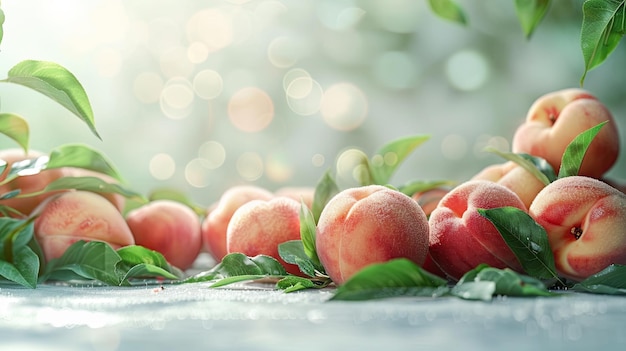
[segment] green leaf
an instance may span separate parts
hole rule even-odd
[[[122,177],[111,161],[102,154],[89,146],[82,144],[64,144],[52,150],[46,168],[76,167],[94,171],[108,175],[119,181],[123,181]]]
[[[575,291],[582,292],[613,295],[626,295],[626,266],[624,265],[611,264],[601,271],[574,285],[571,289]]]
[[[515,2],[516,12],[520,23],[526,37],[529,39],[536,28],[544,17],[550,5],[550,0],[516,0]]]
[[[4,32],[3,25],[5,21],[5,15],[2,9],[0,9],[0,44],[2,41]]]
[[[542,281],[535,278],[520,274],[510,269],[500,269],[481,264],[474,269],[466,273],[451,290],[451,294],[464,299],[490,301],[494,295],[509,296],[553,296]]]
[[[311,277],[315,277],[317,267],[307,255],[304,249],[303,242],[300,240],[292,240],[279,244],[278,251],[280,256],[286,263],[295,264],[299,267],[300,271],[307,275]]]
[[[464,25],[466,25],[467,21],[465,13],[457,3],[451,0],[429,0],[429,4],[431,9],[435,14],[444,19]]]
[[[317,254],[316,243],[316,224],[311,211],[302,201],[299,214],[300,234],[303,252],[318,271],[323,272],[324,270]]]
[[[580,167],[589,146],[600,130],[609,121],[605,121],[581,133],[568,144],[567,148],[566,148],[562,157],[561,166],[559,170],[558,178],[578,175]]]
[[[380,148],[377,152],[371,159],[369,163],[370,173],[374,184],[384,185],[389,183],[392,175],[402,163],[411,153],[414,149],[430,139],[430,135],[415,135],[413,136],[403,137],[392,141]]]
[[[127,270],[125,275],[121,279],[120,285],[127,286],[131,285],[130,280],[134,278],[161,277],[167,279],[176,280],[181,277],[161,267],[146,263],[141,263],[135,265],[131,267]]]
[[[581,32],[581,47],[584,59],[585,68],[580,81],[581,86],[583,85],[587,72],[598,66],[604,62],[617,46],[621,40],[625,32],[625,15],[626,9],[624,0],[586,0],[583,4],[583,18]]]
[[[0,277],[29,288],[35,288],[37,283],[37,278],[39,273],[40,263],[38,255],[33,251],[29,245],[33,238],[33,223],[34,219],[16,219],[4,217],[0,219]]]
[[[48,160],[48,156],[44,155],[33,159],[29,159],[13,162],[6,177],[0,184],[4,184],[9,182],[19,176],[24,175],[31,175],[36,174],[40,172],[46,168]]]
[[[468,300],[475,300],[490,301],[493,297],[496,291],[496,283],[492,281],[471,281],[461,284],[457,284],[451,288],[450,294],[457,297]]]
[[[295,276],[287,276],[277,282],[276,287],[281,290],[282,290],[286,293],[307,289],[316,288],[321,288],[317,285],[311,280],[306,278]]]
[[[403,296],[440,296],[447,293],[447,281],[424,270],[409,259],[395,259],[382,263],[372,264],[362,269],[341,285],[337,289],[331,300],[361,300],[376,299]]]
[[[81,84],[71,72],[57,63],[42,61],[30,60],[26,60],[19,63],[10,69],[8,73],[8,77],[3,81],[17,84],[28,87],[50,98],[64,107],[77,116],[88,125],[93,134],[100,138],[96,130],[92,109],[87,95]]]
[[[30,193],[29,196],[34,196],[44,192],[72,189],[79,190],[90,191],[98,193],[116,193],[124,196],[128,198],[136,197],[137,198],[144,198],[140,193],[131,190],[119,184],[109,183],[98,177],[86,176],[82,176],[80,177],[65,177],[59,178],[51,182],[40,192]]]
[[[20,147],[27,153],[29,146],[29,126],[25,119],[18,115],[10,113],[0,113],[0,132],[10,138],[17,142]]]
[[[68,271],[85,279],[93,280],[97,280],[109,285],[118,286],[122,283],[121,272],[117,271],[118,263],[123,260],[118,253],[108,244],[104,242],[94,241],[85,242],[81,240],[71,245],[61,257],[57,259],[50,260],[43,275],[39,280],[62,280],[66,279]]]
[[[556,271],[553,254],[549,243],[545,229],[541,226],[529,215],[524,211],[514,207],[501,207],[490,209],[478,209],[479,214],[488,219],[494,225],[513,252],[518,259],[526,273],[533,277],[541,279],[558,278]]]
[[[138,245],[131,245],[120,248],[116,251],[122,260],[119,264],[118,269],[127,271],[125,275],[122,279],[122,283],[126,285],[129,284],[129,279],[134,278],[161,277],[167,279],[177,280],[183,277],[184,273],[170,265],[161,253]]]
[[[454,186],[455,182],[447,180],[433,180],[429,181],[421,180],[413,180],[399,187],[397,190],[409,196],[411,196],[417,193],[423,192],[437,188],[441,187],[450,186]]]
[[[314,222],[317,223],[320,215],[323,209],[331,198],[335,196],[340,191],[335,181],[331,175],[330,172],[326,172],[323,176],[318,182],[316,186],[314,194],[314,198],[311,210],[314,218]]]
[[[555,172],[551,165],[543,158],[523,153],[516,153],[504,152],[492,147],[486,147],[484,150],[498,155],[505,159],[516,163],[538,179],[545,185],[546,185],[557,179]]]
[[[242,280],[261,279],[258,277],[278,276],[282,277],[288,275],[284,267],[275,259],[269,256],[264,255],[260,255],[253,257],[249,257],[241,253],[230,253],[223,258],[221,262],[209,270],[204,272],[199,273],[182,281],[182,283],[203,282],[239,276],[250,277]]]

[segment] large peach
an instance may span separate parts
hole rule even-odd
[[[90,241],[94,240],[106,242],[115,248],[131,245],[135,243],[133,236],[123,216],[113,204],[99,194],[86,191],[67,191],[55,195],[45,200],[31,214],[36,217],[34,223],[34,234],[44,253],[46,260],[60,257],[70,245],[80,240]]]
[[[498,268],[509,268],[519,271],[523,270],[521,265],[496,228],[489,220],[479,214],[478,208],[488,209],[508,206],[512,206],[526,211],[526,207],[520,199],[514,192],[500,184],[484,180],[471,180],[461,184],[449,192],[440,202],[438,206],[431,214],[429,221],[430,229],[429,252],[435,264],[449,277],[457,280],[468,271],[483,263]]]
[[[583,176],[573,176],[559,179],[546,186],[537,196],[530,207],[529,214],[541,225],[545,228],[555,260],[557,270],[560,275],[575,280],[582,280],[612,264],[626,264],[626,195],[616,189],[597,179]]]
[[[298,275],[300,271],[296,264],[288,264],[281,259],[278,252],[278,245],[287,241],[300,239],[300,228],[299,213],[301,205],[298,201],[285,197],[275,197],[269,200],[252,200],[244,204],[234,212],[227,229],[227,253],[239,252],[248,256],[265,255],[272,256],[285,266],[287,272]]]
[[[341,285],[358,271],[371,264],[385,262],[395,258],[406,258],[422,266],[428,253],[428,220],[423,210],[415,201],[405,194],[380,185],[369,185],[360,187],[345,189],[333,197],[322,210],[317,226],[316,245],[319,258],[327,273],[336,284]]]
[[[537,194],[546,185],[536,177],[513,161],[508,161],[503,163],[488,166],[472,177],[471,180],[486,180],[498,183],[510,189],[519,196],[523,203],[528,208]]]
[[[191,208],[179,202],[164,199],[153,201],[132,210],[126,214],[126,221],[134,237],[136,244],[161,253],[169,263],[182,270],[190,268],[198,256],[202,246],[200,226],[200,218]]]
[[[211,210],[207,212],[206,217],[202,220],[201,229],[203,244],[206,250],[215,260],[220,261],[227,253],[226,242],[227,228],[233,214],[236,210],[244,204],[252,200],[268,200],[274,197],[273,193],[261,187],[250,185],[238,185],[230,188],[223,193],[217,203],[211,206]]]
[[[41,191],[51,182],[59,178],[64,174],[60,169],[51,169],[33,173],[26,172],[5,184],[0,187],[0,195],[19,189],[21,195],[25,195]],[[7,166],[0,175],[0,181],[4,181],[13,165],[18,165],[22,162],[26,162],[45,155],[44,153],[36,150],[32,150],[26,153],[21,149],[14,148],[0,151],[0,159],[6,162]],[[18,211],[24,215],[30,214],[40,203],[53,194],[53,191],[39,195],[33,196],[11,198],[4,200],[0,200],[0,205],[8,206]]]
[[[596,178],[600,177],[613,166],[619,154],[619,137],[616,124],[611,113],[602,102],[588,92],[582,89],[573,88],[556,91],[543,95],[533,103],[528,112],[525,123],[519,126],[513,137],[512,150],[516,153],[526,153],[544,158],[558,172],[563,154],[570,142],[580,133],[605,121],[609,121],[602,129],[590,145],[579,170],[579,174]]]

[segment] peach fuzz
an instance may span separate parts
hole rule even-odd
[[[590,93],[582,89],[573,88],[556,91],[543,95],[532,104],[528,112],[525,122],[517,128],[512,141],[512,150],[516,153],[526,153],[544,158],[558,172],[563,154],[567,146],[577,135],[602,122],[607,121],[589,147],[582,163],[579,174],[592,177],[599,178],[613,166],[619,154],[620,145],[617,127],[612,115],[605,105]]]
[[[238,185],[230,188],[223,193],[218,201],[211,206],[201,224],[201,233],[204,249],[217,261],[221,261],[223,257],[227,254],[226,238],[228,225],[234,212],[244,204],[252,200],[268,200],[274,197],[273,193],[261,187],[250,185]]]
[[[483,263],[498,268],[510,268],[517,271],[522,271],[521,265],[496,228],[489,220],[479,214],[477,208],[489,209],[507,206],[512,206],[526,211],[526,207],[520,199],[514,192],[500,184],[484,180],[471,180],[461,184],[449,192],[440,202],[438,206],[431,214],[429,220],[430,230],[429,251],[433,261],[448,277],[457,280],[468,271]]]
[[[380,185],[369,185],[360,187],[345,189],[333,197],[321,212],[317,226],[316,245],[319,258],[327,273],[336,285],[341,285],[358,271],[371,264],[384,262],[397,258],[406,258],[421,266],[425,261],[428,251],[428,220],[423,210],[415,201],[405,194]]]
[[[510,189],[519,196],[523,203],[528,208],[539,191],[545,187],[545,184],[536,177],[513,161],[508,161],[503,163],[488,166],[471,178],[471,180],[486,180],[498,183]]]
[[[47,199],[34,210],[32,215],[36,217],[34,223],[34,234],[44,253],[46,260],[50,260],[61,256],[69,246],[80,240],[90,241],[94,240],[106,242],[116,249],[121,247],[135,244],[133,236],[123,216],[113,204],[99,194],[86,191],[67,191],[55,195]]]
[[[267,255],[273,257],[279,261],[289,273],[296,275],[302,275],[297,265],[288,264],[281,259],[278,252],[278,245],[287,241],[300,239],[300,228],[299,213],[301,205],[298,201],[285,197],[275,197],[269,200],[251,200],[240,207],[234,212],[227,229],[227,253],[239,252],[248,256]]]
[[[529,208],[529,214],[546,230],[555,261],[557,272],[564,277],[576,280],[582,280],[612,264],[626,264],[626,195],[616,189],[597,179],[583,176],[573,176],[559,179],[550,184],[539,193]]]
[[[20,189],[20,195],[29,194],[43,190],[49,183],[59,178],[63,175],[63,171],[56,169],[49,169],[34,174],[22,175],[1,186],[0,187],[0,195],[15,190]],[[7,166],[0,175],[0,181],[4,181],[8,174],[12,165],[17,162],[34,159],[45,155],[44,153],[36,150],[32,150],[26,153],[21,149],[14,148],[0,151],[0,160],[7,162]],[[44,200],[54,193],[50,192],[39,195],[7,199],[5,200],[0,200],[0,205],[8,206],[27,216]]]
[[[156,200],[129,211],[126,216],[126,221],[135,239],[136,244],[161,253],[169,263],[182,270],[186,270],[191,267],[201,251],[202,246],[200,226],[200,218],[191,208],[179,202],[171,200]]]

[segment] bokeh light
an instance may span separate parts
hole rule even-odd
[[[450,134],[445,137],[442,141],[441,146],[442,155],[446,158],[450,160],[459,160],[466,156],[468,149],[468,145],[467,141],[463,136],[455,134]]]
[[[368,157],[362,150],[354,148],[350,148],[340,153],[338,157],[336,162],[337,178],[349,183],[353,183],[359,180],[358,175],[364,162]]]
[[[263,161],[261,157],[258,153],[254,152],[246,152],[238,157],[236,165],[237,171],[242,178],[247,181],[254,181],[259,179],[263,174],[264,170],[264,166]]]
[[[187,51],[187,57],[190,62],[194,64],[199,64],[205,61],[208,57],[209,51],[205,43],[199,42],[193,42],[188,46]]]
[[[350,131],[359,127],[364,121],[368,112],[368,103],[366,98],[362,91],[355,85],[348,83],[338,83],[326,89],[321,102],[321,113],[324,120],[329,126],[335,129],[343,131]]]
[[[472,50],[462,50],[452,55],[448,60],[446,64],[446,74],[451,84],[458,89],[468,91],[476,90],[485,84],[489,76],[489,66],[484,56],[479,52]]]
[[[226,47],[232,43],[234,38],[234,30],[232,17],[226,14],[223,9],[219,8],[208,8],[194,13],[188,21],[186,27],[187,37],[190,42],[201,42],[205,44],[209,53],[218,51]]]
[[[274,182],[278,183],[282,183],[287,181],[291,179],[295,173],[294,169],[292,165],[283,153],[274,152],[267,157],[265,165],[265,174],[268,178]]]
[[[216,141],[205,141],[200,147],[198,151],[198,156],[206,161],[206,167],[211,170],[216,169],[222,166],[226,158],[226,151],[223,145]]]
[[[135,78],[133,86],[133,92],[136,98],[141,102],[145,104],[154,103],[159,101],[164,84],[163,80],[160,75],[153,72],[142,72]]]
[[[307,72],[302,70],[290,71],[291,73],[290,77],[285,76],[284,82],[290,81],[285,90],[286,94],[287,103],[290,109],[298,115],[307,116],[317,113],[320,109],[321,104],[324,92],[320,84],[309,76]],[[296,76],[299,72],[302,76]]]
[[[176,163],[173,157],[166,153],[158,153],[151,158],[149,164],[149,171],[152,177],[158,180],[166,180],[172,177],[176,170]]]
[[[187,117],[191,112],[195,95],[194,94],[193,88],[190,82],[183,78],[175,78],[168,81],[161,93],[160,105],[163,112],[167,117],[175,120]]]
[[[223,87],[223,80],[220,74],[216,71],[207,69],[201,71],[196,74],[193,80],[193,88],[195,92],[200,98],[209,100],[218,97],[222,93]]]
[[[206,159],[202,158],[195,158],[188,162],[186,166],[184,171],[185,175],[185,179],[187,183],[196,188],[202,188],[206,187],[210,184],[209,177],[209,172],[210,170],[209,163]]]
[[[324,166],[325,162],[325,158],[324,155],[317,153],[313,155],[311,159],[311,164],[315,167],[320,167]]]
[[[230,99],[228,106],[228,115],[232,124],[238,129],[245,132],[259,132],[266,128],[271,122],[274,116],[274,105],[272,100],[266,92],[256,87],[247,87],[236,92]]]

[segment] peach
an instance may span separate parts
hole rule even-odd
[[[556,91],[543,95],[532,104],[528,112],[525,123],[518,127],[513,137],[512,150],[516,153],[526,153],[544,158],[558,172],[563,154],[569,143],[580,133],[605,121],[610,121],[600,131],[589,147],[578,174],[592,177],[599,178],[613,166],[619,154],[619,137],[616,124],[611,113],[602,102],[585,90],[575,88]]]
[[[36,217],[34,223],[34,234],[44,253],[46,260],[50,260],[61,256],[69,246],[80,240],[90,241],[94,240],[106,242],[115,248],[131,245],[135,243],[133,236],[123,216],[113,204],[99,194],[86,191],[67,191],[51,196],[43,202],[33,211],[32,215]]]
[[[322,210],[317,226],[316,243],[318,256],[327,273],[336,285],[341,285],[358,271],[371,264],[385,262],[395,258],[406,258],[419,265],[424,264],[428,251],[428,220],[420,206],[410,197],[398,191],[379,185],[369,185],[343,190],[333,197]]]
[[[301,187],[285,187],[277,189],[274,193],[275,196],[285,196],[293,199],[299,202],[303,201],[306,206],[310,209],[312,206],[314,200],[315,188],[313,187],[308,187],[305,186]]]
[[[0,187],[0,195],[7,193],[14,190],[20,189],[20,195],[24,195],[29,194],[43,190],[49,183],[57,179],[63,175],[62,171],[58,169],[42,170],[36,173],[21,175],[5,184]],[[0,175],[0,181],[4,181],[10,171],[10,167],[22,161],[31,160],[46,154],[36,150],[32,150],[26,153],[21,149],[14,148],[0,151],[0,160],[7,162],[7,166]],[[4,200],[0,200],[0,205],[11,207],[26,216],[30,214],[40,203],[50,196],[55,192],[49,192],[40,195],[34,196],[12,198]]]
[[[449,192],[451,188],[447,187],[439,187],[420,192],[415,193],[411,196],[418,204],[423,210],[428,217],[437,206],[441,199]]]
[[[513,161],[508,161],[503,163],[488,166],[471,178],[471,180],[486,180],[498,183],[510,189],[519,196],[527,209],[535,197],[545,185],[545,184],[536,177]]]
[[[234,212],[227,229],[227,253],[239,252],[248,256],[265,255],[273,257],[279,261],[289,273],[297,275],[301,274],[297,265],[285,263],[280,257],[278,251],[279,244],[292,240],[300,240],[300,228],[299,213],[301,205],[298,201],[285,197],[275,197],[269,200],[252,200],[244,204]]]
[[[612,264],[626,264],[626,195],[618,190],[595,178],[580,176],[572,176],[559,179],[546,186],[537,196],[530,207],[529,214],[546,230],[555,261],[557,271],[561,276],[575,280],[582,280]]]
[[[191,267],[201,251],[202,246],[200,224],[200,218],[191,208],[179,202],[163,199],[150,202],[132,210],[126,214],[126,221],[134,237],[136,244],[161,253],[169,263],[182,270],[186,270]]]
[[[261,187],[250,185],[239,185],[230,188],[223,193],[217,203],[212,205],[206,216],[202,221],[201,226],[201,230],[203,245],[206,250],[215,260],[220,261],[227,254],[226,239],[228,225],[234,212],[242,205],[252,200],[268,200],[274,197],[273,193]]]
[[[471,180],[461,184],[446,194],[429,218],[430,233],[429,242],[429,251],[433,261],[446,275],[453,279],[458,280],[468,271],[483,263],[498,268],[509,268],[519,271],[523,271],[521,265],[496,228],[489,220],[480,215],[477,209],[487,209],[510,206],[526,211],[526,207],[517,195],[511,190],[500,184],[485,180]]]
[[[119,184],[119,181],[110,176],[103,173],[85,169],[72,167],[64,167],[58,169],[62,172],[61,177],[94,177],[99,178],[105,182],[111,184]],[[113,204],[121,212],[123,212],[125,207],[126,202],[126,198],[122,195],[117,193],[106,193],[102,192],[104,193],[99,193],[103,196]]]

